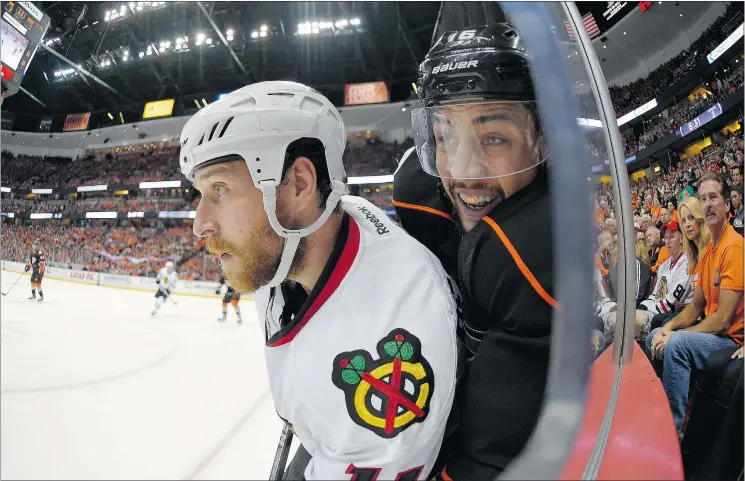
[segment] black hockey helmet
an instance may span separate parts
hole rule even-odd
[[[471,27],[461,30],[445,32],[430,50],[419,68],[417,92],[422,106],[412,109],[412,128],[418,156],[424,171],[434,176],[464,179],[481,179],[505,177],[532,169],[546,160],[540,145],[541,128],[528,58],[520,35],[512,25],[506,22],[496,22],[488,25]],[[523,133],[520,139],[508,138],[507,131]]]
[[[427,54],[419,69],[418,76],[418,96],[425,106],[430,106],[444,101],[478,99],[486,99],[520,101],[536,101],[526,53],[520,35],[510,23],[500,22],[489,25],[472,27],[458,31],[445,32]]]

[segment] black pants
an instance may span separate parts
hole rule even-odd
[[[737,348],[728,348],[713,352],[704,365],[704,369],[697,377],[694,383],[693,405],[681,447],[686,479],[737,479],[743,469],[743,387],[743,359],[730,359]]]

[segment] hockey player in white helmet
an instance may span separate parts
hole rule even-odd
[[[175,264],[171,261],[167,261],[165,267],[161,268],[156,277],[156,283],[158,286],[158,290],[155,294],[155,303],[151,314],[153,317],[170,296],[178,281],[178,274],[175,270]]]
[[[259,322],[265,336],[265,351],[270,387],[278,414],[291,425],[302,444],[283,479],[350,479],[365,475],[389,479],[426,479],[437,457],[454,394],[457,359],[456,329],[458,308],[449,280],[435,256],[396,225],[377,207],[361,198],[344,195],[346,180],[342,159],[347,134],[339,111],[319,92],[298,83],[273,81],[246,86],[201,110],[186,123],[181,135],[180,163],[182,172],[202,194],[194,222],[194,234],[207,239],[208,250],[219,257],[222,268],[233,287],[240,293],[254,293]]]

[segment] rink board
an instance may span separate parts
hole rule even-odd
[[[44,278],[84,284],[148,292],[153,292],[157,287],[154,277],[134,276],[67,269],[55,267],[46,267]],[[218,282],[189,280],[180,280],[173,293],[177,295],[217,298],[222,296],[214,294],[218,286]],[[25,264],[18,262],[2,260],[0,264],[1,269],[11,272],[24,273]],[[245,295],[244,299],[251,299]]]

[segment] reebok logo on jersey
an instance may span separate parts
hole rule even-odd
[[[377,343],[378,360],[374,360],[367,351],[361,350],[340,353],[333,361],[332,382],[344,392],[347,409],[351,419],[360,426],[367,429],[384,438],[393,438],[415,423],[422,422],[427,416],[435,382],[433,370],[421,353],[421,343],[417,337],[403,329],[395,329]]]
[[[370,210],[365,207],[358,207],[358,210],[364,214],[367,220],[369,220],[377,229],[377,233],[380,235],[391,232],[387,228]]]

